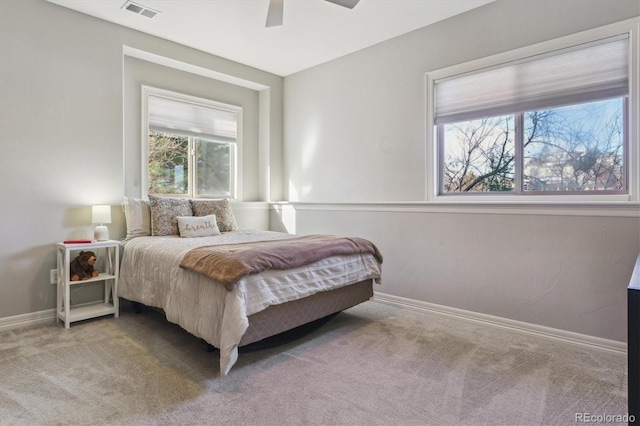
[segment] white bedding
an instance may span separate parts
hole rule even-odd
[[[267,231],[241,230],[210,237],[182,238],[175,236],[137,237],[125,242],[120,270],[119,295],[127,299],[163,309],[169,321],[176,323],[191,333],[203,339],[220,349],[220,375],[226,375],[238,358],[237,346],[248,326],[248,316],[274,305],[312,295],[318,292],[337,288],[367,279],[380,279],[380,266],[371,254],[331,257],[306,266],[285,271],[268,271],[242,278],[232,291],[228,291],[224,286],[203,275],[183,269],[178,266],[183,256],[190,250],[200,246],[290,238],[295,235]]]

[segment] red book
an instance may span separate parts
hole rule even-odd
[[[77,239],[73,240],[66,240],[62,242],[65,244],[84,244],[97,242],[97,240],[93,239]]]

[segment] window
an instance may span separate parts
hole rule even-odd
[[[241,125],[241,108],[145,86],[143,90],[143,138],[146,142],[143,146],[143,178],[144,184],[150,194],[178,196],[186,196],[194,198],[238,198],[239,129]]]
[[[630,129],[638,123],[630,123],[631,48],[630,31],[567,44],[547,43],[545,51],[539,46],[427,74],[431,111],[430,119],[434,127],[432,147],[435,169],[432,191],[436,197],[468,197],[471,193],[480,196],[591,196],[630,197]]]

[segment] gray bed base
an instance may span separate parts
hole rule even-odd
[[[264,339],[292,329],[349,308],[368,300],[373,296],[373,280],[371,279],[331,290],[322,292],[300,299],[277,305],[273,305],[264,310],[249,316],[249,326],[238,346],[241,347]]]

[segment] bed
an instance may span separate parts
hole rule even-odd
[[[147,208],[143,200],[125,199],[125,215],[127,222],[127,239],[123,241],[119,281],[119,297],[162,309],[167,319],[220,350],[220,375],[227,375],[238,358],[238,348],[341,311],[370,299],[373,294],[373,282],[381,279],[381,256],[374,245],[375,252],[364,251],[332,255],[295,265],[287,270],[264,268],[236,274],[232,284],[227,283],[227,276],[210,276],[192,267],[203,263],[202,258],[195,258],[191,265],[187,261],[192,255],[204,253],[208,260],[212,254],[203,250],[228,251],[255,245],[257,250],[266,245],[272,249],[308,238],[279,232],[238,229],[227,200],[192,200],[190,212],[182,200],[170,207],[158,208],[158,204],[176,203],[170,199],[150,196]],[[192,236],[185,230],[183,221],[189,220],[191,230],[202,231],[212,219],[215,223],[213,235]],[[147,229],[146,221],[151,222],[151,230]],[[148,207],[150,217],[144,218]],[[163,232],[162,221],[167,225]],[[226,269],[217,266],[214,270]]]

